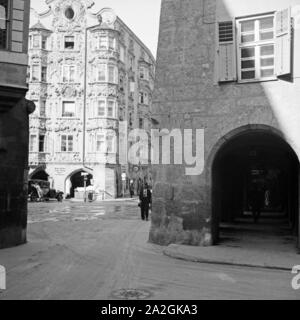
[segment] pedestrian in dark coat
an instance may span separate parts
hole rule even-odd
[[[259,217],[260,219],[261,212],[264,206],[264,191],[262,187],[257,185],[253,185],[250,191],[249,198],[249,204],[251,208],[255,224],[257,221],[258,223]]]
[[[152,195],[151,197],[151,192],[147,183],[145,183],[145,185],[141,188],[139,196],[140,201],[141,215],[142,220],[144,220],[148,221],[149,211],[151,205]]]

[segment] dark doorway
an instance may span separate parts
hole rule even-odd
[[[299,163],[296,154],[284,140],[271,132],[260,130],[251,130],[247,132],[239,134],[230,139],[221,147],[216,156],[213,165],[213,184],[212,195],[213,217],[213,234],[214,244],[218,244],[239,234],[240,238],[247,239],[247,237],[264,235],[268,233],[288,237],[294,244],[298,235],[299,213],[299,188],[298,184],[299,170]],[[254,215],[257,199],[259,199],[259,214]]]
[[[71,176],[70,181],[71,181],[70,196],[72,198],[74,198],[76,188],[80,188],[84,187],[84,176],[82,176],[82,173],[84,173],[84,171],[79,171]],[[91,181],[93,178],[93,177],[90,173],[87,177],[86,184],[87,187],[91,185]]]
[[[48,181],[48,179],[49,175],[43,170],[40,170],[38,171],[31,176],[31,179],[41,180]]]

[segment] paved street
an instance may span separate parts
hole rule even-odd
[[[202,264],[173,259],[162,254],[163,248],[147,242],[150,222],[140,220],[136,200],[85,204],[68,202],[58,203],[43,203],[29,204],[28,243],[22,247],[0,250],[0,264],[7,268],[7,290],[0,293],[0,299],[114,299],[122,296],[121,289],[139,289],[143,298],[159,299],[300,299],[300,291],[296,291],[291,288],[292,274],[288,272],[245,267]]]

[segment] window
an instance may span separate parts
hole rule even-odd
[[[120,48],[120,61],[124,63],[125,61],[125,50],[124,46],[121,45]]]
[[[148,71],[149,73],[148,69],[142,66],[141,66],[139,71],[139,75],[140,79],[143,79],[148,80],[149,76],[147,75],[149,75]]]
[[[109,49],[114,50],[115,48],[115,41],[114,37],[110,36],[109,35],[108,42]]]
[[[73,152],[73,136],[71,135],[62,135],[61,138],[61,151],[64,152]]]
[[[106,65],[104,64],[99,64],[97,70],[97,81],[101,82],[105,82],[106,80]]]
[[[32,65],[32,76],[31,80],[37,82],[35,81],[40,81],[40,66],[38,65]]]
[[[46,66],[42,66],[41,71],[41,81],[43,82],[47,82],[47,68]]]
[[[40,117],[46,117],[46,101],[42,100],[40,103]]]
[[[101,135],[97,135],[96,150],[97,152],[101,152],[104,153],[105,151],[105,137],[102,133]]]
[[[106,140],[107,142],[107,153],[113,153],[114,151],[114,136],[112,135],[108,135]]]
[[[139,118],[139,129],[143,129],[144,127],[144,123],[143,118]]]
[[[98,116],[101,117],[105,117],[105,102],[104,100],[100,100],[99,102],[98,100]]]
[[[131,61],[129,61],[130,67],[133,71],[134,69],[134,57],[131,56],[129,60]]]
[[[122,75],[120,75],[119,80],[119,87],[120,91],[124,91],[124,76]]]
[[[107,49],[108,47],[108,38],[105,36],[100,36],[99,39],[99,49]]]
[[[75,46],[75,40],[74,36],[65,36],[64,43],[64,48],[69,50],[73,50]]]
[[[116,81],[115,72],[115,67],[113,66],[108,66],[108,82],[113,83],[117,82]]]
[[[36,149],[37,137],[36,135],[30,135],[29,144],[29,151],[31,152],[35,152]]]
[[[62,116],[65,117],[74,117],[75,115],[75,102],[64,101],[63,103]]]
[[[238,64],[239,76],[239,81],[247,81],[265,79],[271,79],[275,77],[275,41],[274,18],[274,14],[253,19],[245,19],[238,20],[238,56],[239,60]]]
[[[42,36],[42,49],[46,50],[47,48],[47,37],[46,36]]]
[[[142,104],[148,104],[148,94],[145,92],[140,92],[139,95],[139,103]]]
[[[33,48],[38,49],[36,48],[40,48],[40,36],[38,35],[33,35]]]
[[[7,0],[0,0],[0,49],[7,49],[8,45],[8,39],[9,21],[9,1]]]
[[[63,82],[67,82],[71,83],[75,82],[75,66],[69,65],[63,67]]]
[[[41,134],[43,135],[39,135],[39,152],[45,152],[45,135]]]
[[[107,114],[108,117],[114,117],[115,102],[113,101],[108,101]]]

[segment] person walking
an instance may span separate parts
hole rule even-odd
[[[139,196],[140,202],[139,204],[141,209],[141,216],[142,220],[144,220],[148,221],[149,211],[152,199],[151,192],[147,183],[146,182],[142,188],[141,188]]]
[[[130,192],[130,197],[133,198],[134,194],[134,183],[132,179],[130,182],[129,190]]]
[[[264,206],[265,197],[264,196],[265,194],[261,186],[260,186],[256,184],[254,185],[253,185],[250,191],[249,204],[251,208],[253,216],[254,222],[255,223],[257,223],[260,217],[262,209]]]

